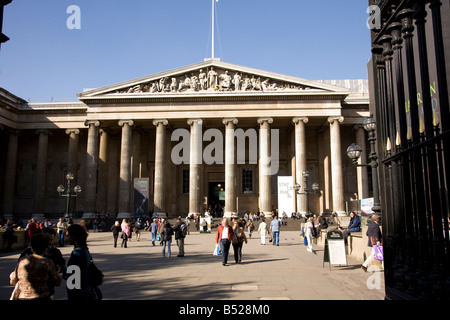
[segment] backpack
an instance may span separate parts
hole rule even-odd
[[[186,223],[181,223],[180,228],[181,233],[183,237],[185,237],[187,233],[187,227]]]

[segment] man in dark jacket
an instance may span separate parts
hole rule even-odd
[[[380,246],[382,245],[382,235],[379,224],[380,220],[380,216],[377,214],[373,214],[371,218],[372,221],[368,226],[367,234],[368,238],[368,246],[372,248],[372,252],[371,254],[362,265],[362,269],[367,273],[367,269],[372,262],[375,258],[375,252],[373,248],[374,244],[375,245]]]
[[[184,224],[185,223],[181,220],[181,216],[176,219],[176,223],[173,228],[173,229],[175,232],[175,240],[177,241],[177,245],[179,249],[179,255],[178,253],[177,257],[184,257],[185,252],[184,251],[184,240],[185,236],[182,231],[182,224]]]

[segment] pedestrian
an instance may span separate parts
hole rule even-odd
[[[37,231],[38,233],[38,227],[34,218],[30,219],[26,228],[27,232],[28,240],[29,242],[33,236]]]
[[[142,226],[142,222],[140,218],[138,218],[135,224],[134,229],[136,236],[137,241],[140,241],[140,238]]]
[[[273,219],[270,224],[270,232],[272,235],[273,241],[273,245],[279,246],[280,224],[281,225],[280,221],[278,220],[277,215],[273,215]]]
[[[313,218],[309,217],[307,221],[304,228],[304,236],[307,240],[307,251],[309,252],[313,252],[312,247],[313,230],[314,226],[314,222]]]
[[[249,239],[251,239],[252,232],[254,229],[254,225],[252,220],[249,220],[247,224],[247,228],[249,236]]]
[[[56,267],[53,261],[45,257],[43,257],[50,245],[48,236],[42,232],[33,236],[30,240],[31,254],[26,256],[18,262],[16,269],[10,274],[10,285],[16,286],[10,299],[17,300],[50,300],[52,288],[60,285],[62,281],[60,276],[58,275]]]
[[[266,234],[268,233],[267,224],[265,221],[265,218],[261,218],[261,222],[258,228],[258,234],[260,234],[261,240],[261,245],[265,245],[266,243]]]
[[[380,216],[377,214],[373,214],[371,217],[372,222],[368,225],[368,228],[366,234],[368,237],[368,246],[373,248],[370,256],[365,260],[361,267],[366,273],[368,268],[375,258],[375,252],[374,245],[381,246],[382,246],[382,235],[379,224],[380,222]]]
[[[234,236],[233,230],[228,224],[228,219],[225,217],[223,217],[221,225],[219,225],[215,240],[216,244],[216,245],[220,243],[221,244],[222,252],[222,262],[223,266],[227,266],[229,250],[230,248],[231,242]]]
[[[190,232],[189,227],[190,221],[189,217],[186,217],[184,223],[186,224],[187,230],[187,235],[190,235]]]
[[[163,242],[162,235],[161,234],[164,228],[165,223],[165,219],[164,218],[160,218],[160,221],[158,225],[158,229],[157,233],[160,237],[160,246],[164,245],[163,244]]]
[[[8,219],[5,225],[5,230],[3,234],[4,241],[7,245],[5,250],[8,252],[12,251],[12,246],[16,241],[17,243],[17,236],[14,235],[14,227],[15,227],[12,220],[10,219]]]
[[[233,230],[234,236],[232,240],[232,242],[234,253],[235,262],[239,264],[241,264],[242,256],[242,252],[243,242],[247,243],[248,242],[243,228],[239,226],[239,221],[234,219],[233,224]]]
[[[67,228],[67,224],[64,222],[63,218],[59,218],[59,220],[57,224],[57,230],[59,246],[62,247],[64,246],[64,236]]]
[[[155,246],[156,236],[157,238],[158,224],[158,219],[153,219],[153,221],[150,226],[151,235],[152,239],[152,245]]]
[[[122,242],[121,247],[127,248],[127,243],[129,238],[131,234],[131,229],[130,231],[129,225],[126,219],[123,219],[121,226],[122,235],[121,233]]]
[[[169,222],[170,221],[165,221],[161,232],[162,246],[163,244],[162,255],[164,258],[166,255],[166,247],[168,248],[167,253],[167,258],[171,258],[171,249],[172,237],[174,233],[174,232]]]
[[[121,229],[119,221],[115,221],[115,223],[111,228],[111,230],[113,234],[113,239],[114,243],[113,245],[115,249],[117,246],[117,242],[119,235],[121,231]]]
[[[185,252],[184,251],[184,243],[185,235],[183,234],[182,227],[187,227],[183,221],[182,222],[181,217],[179,217],[176,219],[176,223],[173,228],[173,229],[175,233],[175,239],[177,243],[177,245],[179,249],[179,255],[178,253],[177,257],[184,257]]]
[[[73,224],[67,228],[67,242],[75,247],[74,248],[67,263],[68,269],[72,266],[76,266],[80,273],[79,286],[67,286],[68,300],[72,301],[87,300],[99,300],[100,298],[96,287],[92,286],[89,281],[89,266],[92,260],[92,257],[87,246],[87,240],[88,234],[86,231],[85,227],[78,224]],[[68,279],[72,274],[65,274],[64,278]]]

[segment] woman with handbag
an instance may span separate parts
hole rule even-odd
[[[233,230],[234,236],[232,240],[232,246],[233,244],[235,262],[239,264],[241,263],[242,257],[242,252],[243,242],[247,243],[247,239],[244,231],[242,227],[239,226],[239,224],[238,220],[234,220],[233,225]]]
[[[121,230],[122,232],[121,236],[122,238],[122,242],[121,247],[127,248],[127,245],[128,239],[131,235],[131,228],[130,230],[129,225],[126,220],[127,219],[123,219],[121,226]]]
[[[370,256],[365,260],[361,267],[366,273],[368,271],[367,270],[371,263],[376,259],[375,250],[374,246],[382,246],[382,235],[379,224],[380,222],[380,216],[377,214],[373,214],[371,217],[372,222],[368,225],[368,229],[366,233],[368,237],[368,246],[373,248]]]
[[[67,239],[68,243],[74,245],[74,249],[72,252],[67,265],[67,270],[75,270],[75,272],[71,274],[67,273],[64,277],[67,281],[68,300],[101,300],[101,293],[98,287],[103,281],[103,274],[97,269],[93,263],[92,258],[87,246],[87,233],[81,225],[73,224],[67,230]],[[74,281],[75,283],[79,282],[79,287],[75,286],[71,281]],[[71,279],[77,276],[81,277],[78,279]],[[79,274],[77,274],[77,270],[79,270]]]

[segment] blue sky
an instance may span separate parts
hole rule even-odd
[[[3,31],[11,40],[2,45],[0,55],[0,86],[21,98],[34,102],[63,101],[77,101],[76,94],[82,92],[84,88],[97,88],[200,62],[211,56],[210,24],[211,16],[211,0],[131,0],[127,1],[109,0],[15,0],[5,8]],[[347,79],[367,78],[366,65],[370,56],[370,32],[366,25],[367,17],[367,1],[355,0],[336,1],[332,0],[221,0],[217,3],[218,25],[218,35],[216,39],[216,56],[226,62],[312,80]],[[71,15],[66,12],[69,5],[77,5],[81,11],[81,29],[67,29],[67,21]]]

